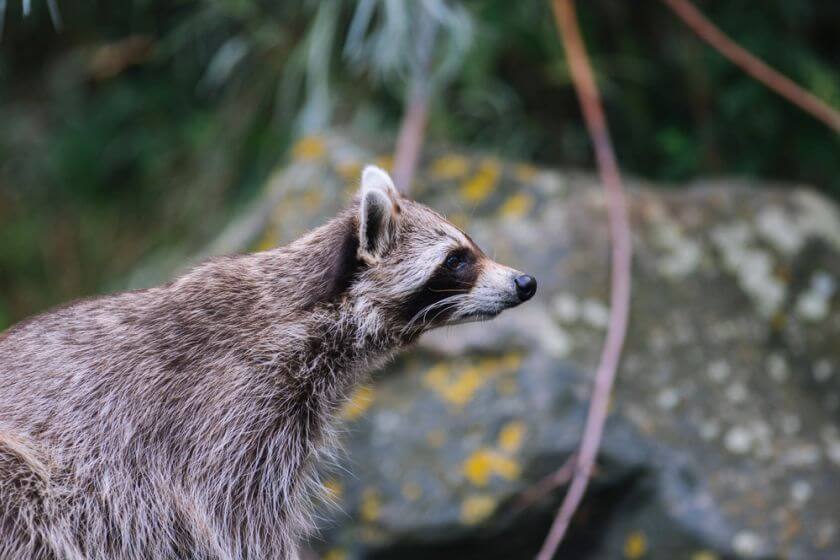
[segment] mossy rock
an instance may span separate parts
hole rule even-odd
[[[628,193],[633,231],[634,263],[631,323],[596,476],[560,556],[575,558],[647,558],[709,560],[717,558],[840,558],[840,372],[840,324],[836,288],[840,272],[840,220],[836,206],[807,188],[714,180],[671,191],[631,179]],[[576,448],[607,323],[609,250],[603,190],[593,174],[543,169],[465,151],[428,149],[411,194],[446,214],[499,261],[536,275],[540,286],[535,300],[489,323],[461,326],[433,333],[355,394],[344,410],[347,452],[341,468],[325,476],[340,508],[325,510],[323,538],[312,545],[327,558],[531,558],[539,546],[563,491],[559,489],[522,507],[522,494],[561,464]],[[333,214],[355,191],[361,166],[372,161],[388,167],[388,157],[360,142],[335,135],[303,139],[291,159],[270,181],[258,203],[213,245],[210,252],[253,250],[284,243]]]

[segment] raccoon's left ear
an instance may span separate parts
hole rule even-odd
[[[400,211],[398,200],[399,195],[390,176],[383,170],[374,166],[368,166],[363,170],[360,190],[359,241],[358,257],[369,264],[376,264],[391,247],[395,234]]]

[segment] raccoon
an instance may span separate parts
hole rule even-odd
[[[469,237],[434,211],[399,194],[387,172],[372,166],[363,170],[360,192],[337,217],[286,246],[253,254],[215,258],[161,287],[80,301],[33,318],[0,334],[0,559],[17,559],[294,559],[299,539],[312,529],[312,498],[319,488],[314,467],[334,444],[335,414],[353,387],[372,369],[434,327],[490,318],[533,297],[536,279],[490,260]]]

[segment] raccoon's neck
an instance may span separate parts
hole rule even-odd
[[[338,409],[354,386],[396,347],[396,342],[384,334],[383,324],[351,294],[335,294],[349,258],[342,243],[346,223],[338,222],[316,231],[287,248],[247,257],[249,271],[243,281],[256,282],[257,300],[245,333],[237,334],[230,347],[222,349],[224,356],[241,356],[237,362],[219,372],[212,402],[206,399],[198,405],[202,410],[176,412],[184,422],[166,422],[182,436],[184,444],[163,459],[167,469],[183,482],[185,493],[196,492],[202,497],[201,511],[215,512],[213,523],[219,523],[236,549],[266,550],[266,544],[252,541],[258,537],[271,539],[281,527],[293,534],[305,531],[306,496],[311,493],[316,457],[333,446],[332,423]],[[325,268],[332,272],[319,278],[329,286],[329,298],[317,293],[318,285],[311,282],[306,275]],[[199,402],[199,389],[193,402]]]
[[[273,301],[269,307],[274,311],[268,321],[283,326],[276,339],[284,346],[292,345],[292,355],[286,355],[290,348],[280,348],[279,352],[287,364],[288,373],[299,379],[314,376],[336,388],[347,389],[346,385],[355,381],[360,369],[367,369],[400,345],[387,319],[365,297],[354,294],[352,283],[365,272],[365,265],[358,257],[358,210],[352,206],[324,225],[310,232],[286,247],[255,255],[259,263],[257,276],[270,279],[267,292]]]

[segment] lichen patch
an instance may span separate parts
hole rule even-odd
[[[499,476],[508,480],[514,480],[519,477],[521,468],[515,460],[491,448],[481,448],[470,455],[464,463],[462,469],[465,476],[473,485],[481,487],[487,486],[492,476]]]
[[[461,155],[445,155],[440,157],[434,161],[431,167],[430,172],[431,177],[438,180],[454,180],[462,178],[469,170],[471,161]]]
[[[515,420],[509,422],[503,426],[499,434],[498,442],[500,448],[508,453],[516,453],[522,446],[527,430],[525,423],[519,420]]]
[[[292,148],[292,155],[295,160],[302,161],[309,161],[321,158],[326,153],[326,146],[323,138],[316,136],[307,136],[300,139]]]
[[[497,507],[497,502],[492,496],[484,495],[473,495],[468,497],[462,502],[460,518],[465,525],[475,525],[491,516]]]
[[[640,531],[634,531],[627,536],[624,542],[623,549],[623,554],[626,559],[631,560],[637,560],[643,557],[647,552],[648,547],[646,535]]]
[[[485,158],[480,162],[476,173],[462,184],[460,191],[462,197],[466,202],[477,203],[486,199],[496,186],[501,172],[501,166],[497,160],[489,158]]]
[[[372,386],[365,385],[357,388],[345,404],[340,413],[341,417],[346,420],[351,421],[358,419],[371,407],[375,399],[375,392]]]

